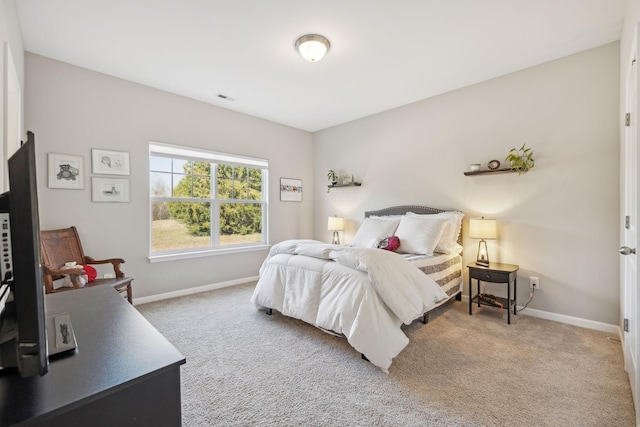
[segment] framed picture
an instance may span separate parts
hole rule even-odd
[[[280,201],[302,201],[302,180],[298,179],[282,178],[280,180]]]
[[[62,313],[49,317],[48,320],[53,320],[53,322],[47,322],[47,325],[52,324],[55,329],[53,336],[55,336],[55,344],[54,348],[49,350],[54,354],[64,351],[75,349],[77,346],[75,336],[70,317],[68,312]],[[47,332],[51,334],[48,325]]]
[[[123,178],[104,178],[92,177],[92,202],[129,202],[130,200],[129,179]]]
[[[129,153],[127,152],[103,150],[101,149],[92,149],[92,172],[95,174],[122,175],[130,175],[130,170]]]
[[[353,176],[352,174],[348,174],[343,176],[342,183],[344,185],[349,185],[353,183]]]
[[[84,157],[64,154],[48,153],[48,187],[60,189],[84,189]]]

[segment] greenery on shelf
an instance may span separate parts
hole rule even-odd
[[[327,176],[328,179],[330,183],[328,186],[327,191],[327,193],[329,193],[332,186],[336,185],[338,181],[338,176],[335,172],[334,170],[329,170]]]
[[[510,162],[510,166],[512,170],[517,171],[519,175],[525,174],[527,172],[535,166],[535,163],[533,157],[533,152],[530,148],[526,148],[526,144],[523,144],[520,149],[512,148],[504,160]]]

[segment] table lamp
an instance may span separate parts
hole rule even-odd
[[[328,217],[328,230],[333,231],[333,235],[332,244],[340,244],[339,239],[339,231],[344,231],[344,218],[335,216],[331,217]]]
[[[495,219],[487,219],[483,218],[474,218],[470,219],[470,224],[469,237],[474,238],[481,239],[479,243],[476,264],[482,266],[489,267],[489,256],[485,239],[497,239],[497,227]]]

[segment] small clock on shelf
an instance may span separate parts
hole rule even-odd
[[[490,160],[492,161],[488,162],[487,166],[489,170],[497,170],[500,166],[500,162],[497,160]]]

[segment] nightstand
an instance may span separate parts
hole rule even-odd
[[[507,285],[507,298],[496,297],[496,300],[503,304],[507,309],[507,320],[510,325],[511,308],[513,307],[513,314],[517,315],[516,306],[516,291],[518,265],[495,263],[490,263],[488,267],[481,266],[476,264],[471,264],[467,266],[469,269],[469,314],[472,315],[472,307],[474,302],[478,303],[478,308],[482,305],[495,306],[489,303],[482,301],[480,297],[480,281],[495,283],[503,283]],[[472,282],[475,278],[477,282],[477,294],[473,297]],[[513,285],[513,300],[511,297],[511,289]]]

